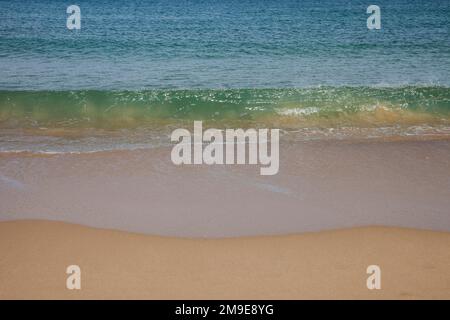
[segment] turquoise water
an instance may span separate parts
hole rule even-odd
[[[42,128],[128,128],[161,125],[183,121],[203,120],[220,125],[244,122],[253,125],[275,126],[289,128],[315,126],[323,127],[356,126],[371,127],[375,126],[419,124],[450,124],[450,89],[442,87],[426,87],[409,86],[385,88],[363,87],[329,87],[294,89],[228,89],[115,91],[82,90],[74,91],[0,91],[0,128]]]
[[[0,91],[0,152],[72,153],[150,148],[163,145],[170,145],[170,134],[176,128],[186,128],[191,131],[194,120],[204,120],[204,127],[225,128],[281,128],[282,141],[296,141],[326,139],[357,139],[403,137],[422,138],[428,136],[450,137],[450,88],[434,86],[428,87],[415,86],[380,88],[374,87],[350,87],[346,86],[287,89],[214,89],[115,91],[107,90],[43,91]]]
[[[66,25],[66,8],[72,2],[53,0],[0,1],[0,90],[74,90],[85,89],[108,90],[113,89],[122,90],[216,88],[293,88],[323,85],[330,86],[366,86],[433,85],[450,86],[450,0],[380,0],[375,3],[381,7],[382,30],[368,30],[366,24],[368,2],[359,0],[237,0],[215,1],[211,0],[109,1],[76,1],[81,9],[81,30],[67,30]]]
[[[313,0],[145,1],[76,1],[81,9],[81,30],[67,30],[66,23],[68,2],[44,0],[30,1],[0,1],[0,151],[47,150],[88,150],[136,147],[155,145],[167,138],[173,128],[192,124],[192,120],[205,120],[206,126],[227,127],[275,127],[307,137],[352,136],[355,129],[360,136],[450,134],[450,0],[380,0],[375,3],[381,7],[381,30],[368,30],[366,24],[368,3],[360,0]]]

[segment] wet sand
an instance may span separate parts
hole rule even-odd
[[[52,299],[56,298],[71,299],[145,299],[338,299],[450,299],[450,233],[445,233],[407,229],[372,227],[282,236],[223,239],[185,239],[160,237],[97,229],[57,222],[37,221],[0,222],[0,299]],[[81,290],[66,290],[66,267],[74,264],[81,268]],[[368,290],[366,286],[366,267],[375,264],[381,268],[381,290]]]
[[[0,221],[23,219],[56,220],[103,228],[137,232],[153,235],[192,237],[222,237],[288,234],[372,225],[393,226],[450,231],[450,140],[433,140],[428,141],[326,141],[293,143],[283,142],[280,147],[280,172],[274,176],[259,176],[259,166],[232,165],[174,166],[170,159],[170,148],[76,154],[46,155],[2,153],[0,157]]]

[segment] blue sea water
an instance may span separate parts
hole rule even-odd
[[[10,1],[0,0],[0,151],[75,152],[137,148],[157,145],[166,140],[173,128],[192,124],[192,120],[203,120],[215,127],[277,127],[300,139],[360,137],[450,135],[450,0],[378,0],[374,2],[359,0],[127,0],[70,1],[62,0],[34,0]],[[366,10],[371,3],[381,7],[381,30],[368,30]],[[74,4],[81,8],[81,30],[70,30],[66,27],[67,7]]]
[[[6,1],[0,0],[0,90],[78,90],[82,89],[115,90],[248,88],[299,88],[315,86],[357,86],[450,85],[450,0],[380,0],[374,1],[352,0],[189,0],[68,1],[62,0]],[[75,3],[81,8],[81,30],[68,30],[66,26],[66,7]],[[371,3],[381,7],[381,30],[368,30],[366,9]]]

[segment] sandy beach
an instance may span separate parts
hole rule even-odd
[[[450,299],[450,262],[449,177],[450,141],[433,139],[425,141],[325,141],[281,144],[280,174],[263,178],[256,166],[175,166],[168,161],[169,148],[75,154],[2,153],[0,162],[0,298],[137,299]],[[70,291],[65,286],[67,265],[80,265],[82,272],[82,289]],[[366,267],[377,264],[382,270],[382,290],[367,290]]]
[[[449,1],[378,1],[375,5],[358,1],[188,1],[88,1],[65,5],[59,1],[34,0],[32,4],[25,1],[1,1],[0,31],[0,299],[450,299],[450,116]],[[81,290],[66,288],[69,266],[81,267]],[[373,274],[377,288],[370,288],[370,270],[381,268],[381,278]]]
[[[115,231],[97,229],[65,223],[27,220],[0,223],[0,299],[95,299],[319,299],[450,299],[450,233],[394,228],[369,227],[295,235],[225,239],[182,239],[151,236]],[[67,265],[78,264],[81,269],[81,290],[68,290],[65,286]],[[376,263],[381,269],[381,290],[368,290],[366,286],[366,267]]]

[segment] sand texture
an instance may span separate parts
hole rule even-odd
[[[397,228],[371,227],[282,236],[223,239],[190,239],[158,237],[92,228],[58,222],[27,220],[0,223],[0,299],[42,298],[47,299],[59,298],[68,299],[92,298],[109,299],[201,299],[317,299],[394,299],[450,299],[450,233]],[[66,266],[76,264],[81,267],[81,290],[66,290]],[[366,267],[373,264],[381,266],[381,290],[368,290],[366,286]]]

